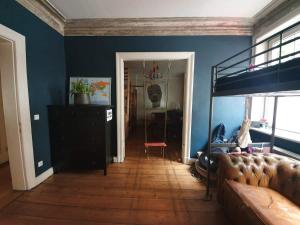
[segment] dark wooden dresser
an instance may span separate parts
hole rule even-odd
[[[79,106],[71,105],[67,106],[61,105],[53,105],[48,106],[49,126],[51,153],[52,165],[55,172],[58,172],[62,170],[103,169],[106,176],[107,172],[107,165],[112,162],[112,157],[110,152],[111,142],[112,106],[107,106],[85,105]]]

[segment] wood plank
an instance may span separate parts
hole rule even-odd
[[[113,188],[105,189],[97,187],[88,186],[84,187],[74,187],[73,185],[61,187],[61,186],[49,184],[50,185],[43,185],[39,187],[34,191],[37,193],[57,193],[59,192],[63,194],[66,193],[66,194],[70,192],[76,194],[82,195],[97,196],[109,196],[112,198],[124,198],[129,197],[127,198],[158,199],[192,199],[201,200],[206,192],[203,190],[200,191],[196,190],[188,190],[190,189],[185,190],[173,191],[168,190],[140,189]]]
[[[23,192],[17,191],[13,191],[12,186],[12,184],[10,172],[9,163],[5,163],[5,164],[0,165],[0,181],[1,179],[0,186],[0,210],[10,203],[23,194]]]
[[[34,192],[25,194],[19,198],[18,197],[18,202],[26,203],[47,204],[55,205],[60,206],[67,206],[98,209],[125,209],[142,210],[165,211],[193,211],[210,212],[214,211],[220,208],[216,202],[210,202],[206,204],[199,204],[199,199],[179,199],[175,196],[171,196],[174,198],[165,199],[167,198],[142,198],[125,196],[120,198],[119,196],[115,197],[109,196],[95,196],[75,193],[53,193],[36,193]]]
[[[54,225],[114,225],[118,224],[129,225],[137,224],[154,225],[158,224],[175,225],[203,225],[229,225],[228,221],[224,215],[220,206],[216,201],[206,202],[202,200],[205,193],[205,185],[191,175],[190,166],[181,164],[175,160],[174,155],[179,153],[170,147],[165,159],[157,157],[146,158],[143,149],[143,140],[137,140],[129,138],[126,148],[126,161],[121,164],[112,164],[109,168],[109,176],[103,176],[99,171],[77,172],[67,172],[56,174],[34,189],[27,192],[19,192],[14,199],[5,200],[0,198],[0,224],[11,225]],[[13,192],[9,183],[0,183],[0,194],[10,193],[10,197]],[[0,175],[9,179],[9,169],[4,170],[0,170]]]
[[[83,221],[65,220],[61,220],[50,218],[46,218],[27,216],[18,215],[6,214],[0,216],[0,224],[7,225],[126,225],[128,224],[104,223]]]
[[[144,224],[152,225],[157,224],[208,224],[204,221],[199,219],[201,217],[214,222],[224,222],[219,224],[225,224],[226,221],[219,217],[216,219],[218,212],[203,212],[202,214],[198,212],[193,213],[189,212],[175,212],[171,210],[166,211],[142,210],[118,209],[100,210],[96,208],[88,208],[64,206],[56,206],[45,204],[35,204],[18,202],[14,202],[5,209],[3,210],[5,214],[12,214],[53,219],[81,221],[93,222],[112,223]]]

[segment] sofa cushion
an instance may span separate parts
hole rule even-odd
[[[284,160],[282,160],[277,166],[276,176],[270,183],[270,188],[282,194],[290,200],[292,201],[299,206],[300,206],[300,166],[299,161],[297,162],[291,162]]]
[[[300,225],[300,208],[288,199],[279,193],[269,188],[262,187],[258,187],[240,183],[230,180],[225,180],[226,189],[237,195],[241,200],[241,202],[249,208],[263,224],[274,225]]]
[[[245,184],[262,187],[268,187],[280,193],[299,206],[300,206],[300,162],[290,158],[271,153],[265,154],[254,153],[254,154],[243,153],[241,154],[220,154],[218,158],[219,163],[218,180],[218,192],[222,192],[223,184],[225,179],[232,180]],[[222,202],[223,195],[218,196],[220,202]]]

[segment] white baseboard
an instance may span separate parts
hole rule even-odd
[[[52,176],[54,172],[52,167],[50,168],[38,176],[36,177],[35,182],[35,186],[39,185],[41,183],[51,176]]]
[[[117,156],[114,156],[113,159],[113,163],[118,163],[119,162]]]
[[[187,164],[191,165],[192,164],[198,159],[194,158],[189,158]]]

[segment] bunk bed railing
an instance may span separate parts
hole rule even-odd
[[[226,62],[227,62],[239,56],[244,53],[248,52],[254,48],[255,48],[261,44],[262,44],[279,36],[281,39],[282,41],[282,34],[300,25],[300,21],[274,34],[269,37],[262,40],[254,44],[248,48],[244,49],[244,50],[239,52],[228,58],[215,65],[215,67],[218,67]]]
[[[218,76],[225,77],[229,77],[235,75],[237,75],[241,73],[253,70],[256,68],[262,69],[259,67],[266,65],[268,66],[270,64],[274,62],[278,62],[286,58],[288,58],[294,56],[298,54],[300,54],[300,51],[297,51],[292,53],[270,60],[269,60],[265,62],[255,65],[254,65],[250,67],[245,67],[244,69],[234,72],[226,74],[222,74],[218,73]],[[298,37],[297,40],[299,39],[300,41],[300,37]],[[262,68],[266,68],[267,67],[262,67]],[[280,64],[282,62],[278,63]],[[216,71],[219,72],[221,71]]]
[[[226,67],[216,67],[221,69],[216,71],[218,72],[218,73],[234,67],[242,63],[256,58],[257,57],[273,51],[281,47],[289,44],[298,40],[300,40],[300,37],[297,37],[277,45],[261,52],[244,59],[239,61],[238,62]],[[290,54],[279,57],[277,59],[269,60],[265,61],[267,62],[262,63],[262,65],[268,64],[275,61],[280,61],[278,60],[282,59],[295,55],[297,55],[300,51],[295,52],[291,53]],[[258,65],[254,65],[249,69],[257,68],[260,64]],[[248,71],[249,67],[248,67],[243,67],[246,68]],[[219,75],[221,75],[220,73]]]
[[[252,71],[256,69],[260,69],[261,66],[266,66],[262,68],[265,68],[271,66],[273,62],[278,62],[278,66],[281,64],[282,60],[290,57],[295,56],[300,53],[300,51],[296,51],[292,53],[283,55],[282,49],[289,44],[296,43],[296,41],[300,40],[300,37],[296,37],[289,40],[283,42],[284,35],[289,31],[295,28],[300,25],[300,21],[286,28],[263,40],[256,43],[242,51],[241,51],[230,57],[215,65],[215,71],[213,79],[215,80],[221,77],[227,77],[240,74],[241,73],[249,71]],[[267,55],[271,53],[277,49],[278,50],[279,57],[272,59],[268,59],[261,63],[257,64],[252,63],[256,58],[263,55]],[[253,54],[258,46],[263,44],[267,44],[276,38],[280,39],[277,41],[279,42],[276,46],[268,47],[264,50],[257,53]],[[232,62],[229,66],[224,64]],[[247,52],[250,56],[244,56]],[[237,62],[232,63],[233,60],[237,60]],[[243,69],[236,70],[241,67]],[[240,65],[245,64],[247,65]]]

